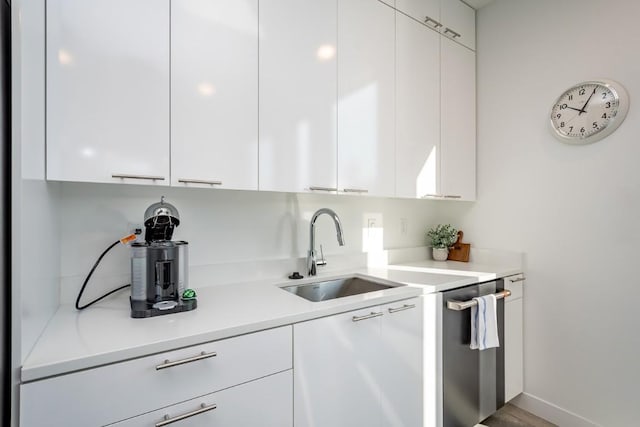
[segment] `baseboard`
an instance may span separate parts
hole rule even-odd
[[[561,427],[603,427],[598,424],[537,397],[527,393],[523,393],[518,396],[509,402],[514,405]]]

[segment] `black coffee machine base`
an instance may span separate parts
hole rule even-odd
[[[181,312],[189,311],[197,308],[197,299],[183,300],[178,301],[174,307],[167,309],[154,308],[153,305],[145,301],[134,301],[130,299],[131,307],[131,318],[145,318]]]

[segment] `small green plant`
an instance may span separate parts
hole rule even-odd
[[[433,228],[429,229],[427,236],[433,248],[447,248],[451,247],[455,243],[457,239],[457,235],[458,231],[449,224],[440,224]]]

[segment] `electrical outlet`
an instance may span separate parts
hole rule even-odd
[[[408,226],[408,222],[407,218],[401,218],[400,221],[400,230],[402,235],[406,235],[407,233]]]

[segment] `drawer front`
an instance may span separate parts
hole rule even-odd
[[[524,274],[519,274],[513,275],[504,278],[504,288],[511,291],[511,295],[505,301],[505,303],[518,299],[523,297],[523,286],[525,279]]]
[[[21,386],[21,426],[59,425],[80,425],[84,426],[103,425],[174,404],[271,374],[292,368],[292,330],[290,326],[278,328],[191,347],[25,384]]]
[[[209,426],[213,427],[248,426],[273,427],[291,427],[293,423],[292,371],[290,370],[257,380],[162,409],[110,425],[114,427],[161,427],[163,422],[176,421],[176,426],[187,427],[196,427]]]

